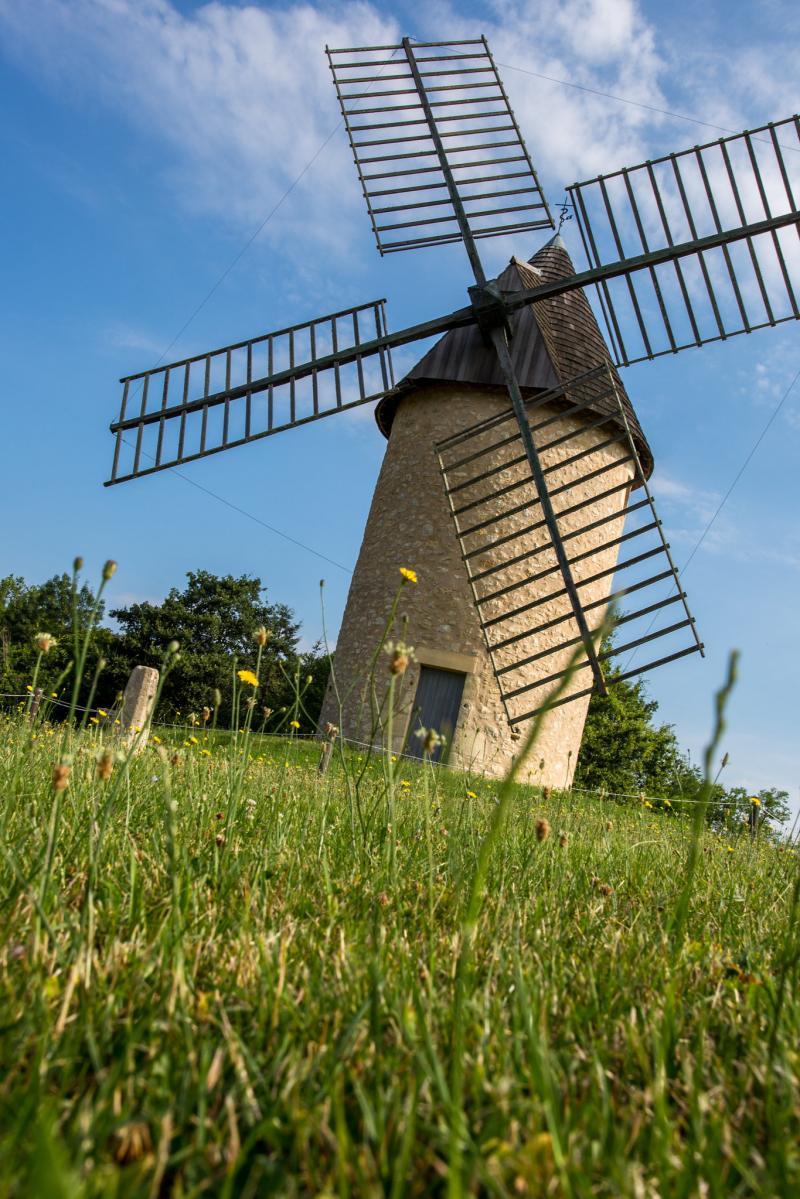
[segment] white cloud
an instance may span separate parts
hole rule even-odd
[[[165,0],[0,0],[0,26],[22,63],[63,94],[115,108],[138,133],[167,144],[169,152],[159,169],[183,204],[249,230],[265,217],[335,128],[339,115],[323,47],[397,42],[401,33],[395,21],[361,0],[350,0],[331,10],[304,4],[278,8],[227,5],[215,0],[186,13]],[[566,0],[543,21],[538,7],[512,0],[494,3],[482,23],[498,62],[616,91],[650,103],[664,104],[658,81],[664,65],[655,48],[656,36],[633,0]],[[645,129],[661,119],[640,109],[563,88],[504,67],[502,72],[521,126],[544,173],[562,183],[640,155],[646,147]],[[278,245],[292,235],[303,248],[310,242],[344,252],[355,233],[366,247],[366,220],[346,140],[341,130],[318,158],[266,233]],[[416,37],[476,36],[477,26],[442,3],[420,11]]]
[[[185,15],[167,0],[32,0],[24,5],[0,0],[0,22],[17,52],[53,86],[93,98],[119,110],[128,124],[170,148],[161,170],[185,206],[216,215],[238,227],[251,228],[267,214],[310,161],[337,124],[338,111],[323,49],[325,44],[339,45],[379,43],[398,37],[395,25],[362,2],[343,5],[336,17],[306,4],[277,11],[210,2]],[[339,244],[360,200],[341,139],[314,162],[313,185],[301,188],[302,203],[285,203],[273,235],[285,239],[288,227],[303,246],[310,232],[315,243]]]

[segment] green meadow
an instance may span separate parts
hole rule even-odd
[[[772,1196],[800,1195],[799,858],[786,842],[707,827],[700,804],[677,812],[466,777],[445,769],[335,749],[327,774],[318,774],[319,744],[305,739],[163,731],[140,753],[121,751],[111,723],[81,729],[28,718],[24,704],[0,722],[0,1195],[45,1197],[210,1196]]]

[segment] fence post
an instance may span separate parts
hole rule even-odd
[[[141,751],[147,743],[149,735],[149,723],[152,713],[159,680],[159,671],[154,667],[136,666],[132,672],[124,691],[120,716],[120,731],[129,746],[135,743],[137,752]]]
[[[29,716],[29,720],[30,724],[33,724],[38,713],[43,695],[43,689],[40,687],[36,687],[33,693]]]
[[[323,776],[327,771],[329,766],[336,737],[339,731],[337,727],[330,723],[326,723],[323,730],[323,743],[321,756],[318,765],[318,773]]]

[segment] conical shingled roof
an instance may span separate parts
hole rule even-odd
[[[523,394],[530,394],[569,384],[571,380],[603,364],[611,364],[610,354],[583,289],[576,289],[522,308],[511,317],[511,354]],[[375,416],[379,427],[388,439],[397,404],[412,391],[424,386],[455,382],[473,386],[505,388],[494,351],[486,345],[476,324],[447,332],[377,406]],[[556,234],[527,263],[514,257],[497,281],[502,291],[514,291],[576,274],[575,269],[561,237]],[[646,477],[653,471],[653,456],[625,389],[617,376],[618,389]],[[615,410],[601,399],[592,407],[599,413]]]

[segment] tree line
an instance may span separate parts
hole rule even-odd
[[[55,681],[72,658],[73,624],[85,631],[97,607],[98,621],[87,659],[79,702],[85,703],[99,663],[95,705],[109,709],[116,705],[133,668],[138,665],[161,666],[165,648],[173,639],[180,643],[180,656],[165,678],[159,706],[160,722],[190,723],[207,709],[221,728],[231,725],[234,670],[253,666],[255,655],[254,631],[262,626],[270,632],[262,657],[259,705],[252,727],[272,730],[284,723],[290,709],[305,733],[314,731],[330,669],[328,657],[318,645],[309,650],[300,650],[300,626],[287,604],[270,602],[260,578],[221,576],[205,571],[188,572],[184,588],[172,588],[161,603],[141,602],[108,610],[86,583],[74,589],[70,574],[57,575],[41,584],[30,584],[16,575],[0,579],[0,693],[22,695],[31,680],[38,653],[34,640],[41,630],[55,635],[56,644],[46,657],[46,680]]]
[[[216,725],[227,728],[231,722],[235,668],[252,664],[255,655],[254,630],[264,626],[270,634],[262,656],[261,683],[254,727],[273,731],[285,725],[289,710],[307,734],[315,730],[330,672],[330,658],[319,644],[308,650],[300,650],[300,625],[289,605],[269,601],[266,587],[257,576],[219,576],[203,570],[187,573],[185,587],[171,589],[162,603],[140,602],[108,611],[86,583],[75,588],[69,574],[57,575],[41,584],[30,584],[17,575],[0,578],[0,693],[22,696],[32,677],[38,653],[34,640],[41,630],[55,635],[58,644],[47,654],[47,679],[55,680],[71,659],[73,625],[85,630],[94,612],[99,618],[86,665],[81,702],[86,702],[91,681],[100,666],[95,705],[113,708],[135,665],[161,665],[165,647],[173,638],[180,643],[181,656],[164,683],[159,710],[160,721],[186,723],[213,709]],[[657,720],[658,704],[648,695],[643,681],[621,681],[591,700],[573,786],[607,793],[611,799],[645,803],[677,812],[695,801],[702,781],[701,771],[680,747],[673,727]],[[713,783],[707,818],[718,827],[744,824],[756,806],[757,815],[781,824],[789,815],[788,793],[771,787],[748,793],[743,787],[726,787],[723,780]]]

